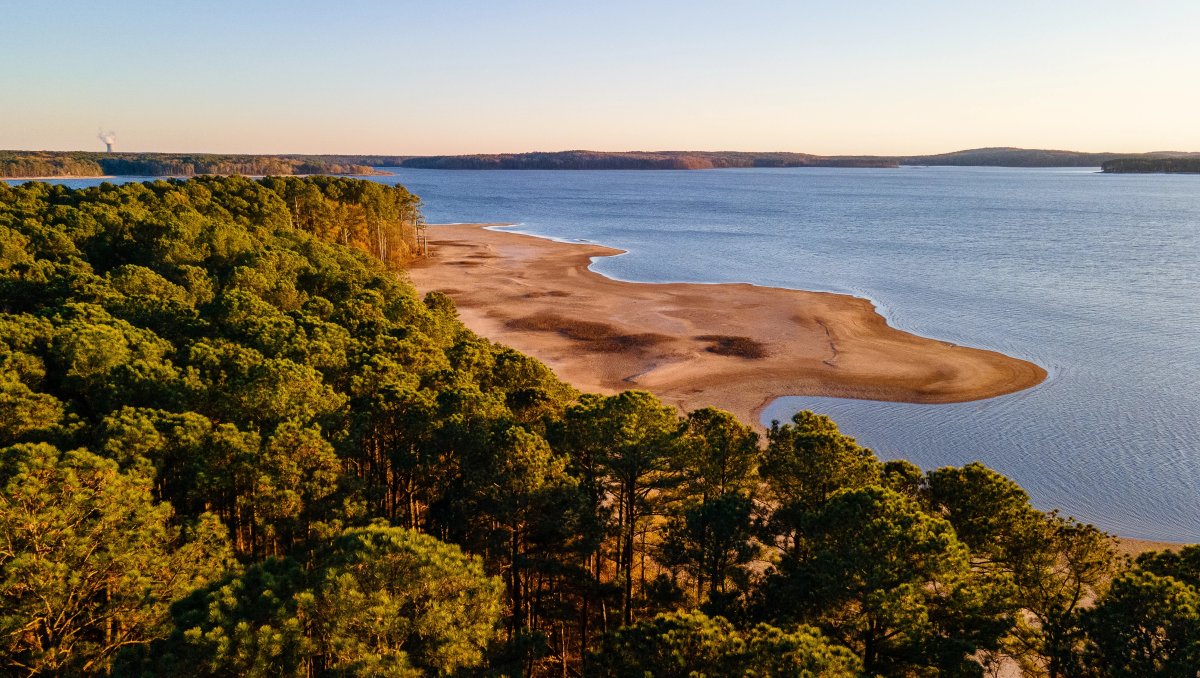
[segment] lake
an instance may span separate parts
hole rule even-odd
[[[521,232],[622,248],[629,254],[600,260],[592,268],[616,279],[652,282],[739,282],[846,293],[869,298],[895,326],[918,334],[999,351],[1039,363],[1051,373],[1047,382],[1031,390],[983,401],[948,405],[913,405],[812,397],[781,397],[767,409],[763,420],[786,420],[800,408],[823,412],[883,458],[906,458],[926,468],[979,460],[1017,480],[1043,509],[1056,508],[1125,537],[1200,542],[1200,175],[1102,175],[1093,169],[907,168],[896,169],[801,168],[694,171],[453,171],[397,169],[376,181],[402,183],[422,197],[428,222],[513,222]]]

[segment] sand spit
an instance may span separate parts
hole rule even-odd
[[[847,295],[789,290],[742,284],[629,283],[610,279],[587,269],[593,257],[620,255],[620,250],[593,245],[566,243],[469,224],[430,227],[431,255],[410,267],[410,278],[421,293],[438,290],[453,298],[464,323],[478,333],[541,359],[565,380],[583,390],[610,393],[631,388],[646,389],[685,410],[714,405],[756,424],[760,409],[782,395],[816,395],[918,403],[944,403],[977,400],[1026,389],[1043,381],[1048,373],[1035,364],[1000,354],[913,335],[888,326],[869,301]]]

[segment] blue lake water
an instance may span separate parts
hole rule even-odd
[[[913,405],[812,397],[782,397],[769,407],[763,418],[785,420],[800,408],[824,412],[884,458],[904,457],[927,468],[980,460],[1020,482],[1043,509],[1056,508],[1126,537],[1200,542],[1200,175],[1103,175],[1089,169],[936,168],[862,169],[809,168],[675,172],[483,171],[398,170],[378,181],[404,184],[422,197],[429,222],[514,222],[522,232],[619,247],[629,254],[597,261],[592,268],[614,278],[652,282],[739,282],[849,293],[871,299],[894,326],[928,336],[999,351],[1037,362],[1052,373],[1046,384],[1017,394],[960,405]]]

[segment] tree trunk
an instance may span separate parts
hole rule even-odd
[[[635,536],[634,532],[636,523],[635,517],[635,494],[636,488],[632,482],[626,486],[626,503],[625,518],[626,528],[623,545],[625,566],[624,593],[622,616],[623,626],[632,624],[633,553]]]
[[[583,592],[581,604],[582,610],[580,620],[580,640],[581,670],[586,672],[586,655],[589,645],[588,632],[589,634],[589,623],[590,607],[592,588],[590,581]],[[597,562],[599,561],[598,553],[594,556]],[[585,570],[589,569],[586,562],[585,560]],[[599,574],[597,569],[597,586]]]
[[[516,563],[518,559],[519,549],[519,529],[514,527],[511,534],[509,572],[510,570],[510,595],[512,606],[512,620],[510,630],[510,638],[514,636],[518,629],[522,626],[523,608],[524,603],[522,597],[521,580]]]

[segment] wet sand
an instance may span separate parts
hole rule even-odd
[[[475,332],[543,360],[564,380],[585,391],[612,393],[631,388],[646,389],[686,411],[710,405],[724,409],[757,426],[760,409],[782,395],[832,396],[916,403],[949,403],[982,399],[1030,388],[1046,379],[1046,371],[1035,364],[1000,354],[913,335],[888,326],[869,301],[852,296],[735,284],[632,283],[612,280],[587,269],[593,257],[615,256],[622,251],[594,245],[565,243],[473,225],[432,226],[429,230],[430,255],[410,265],[410,278],[420,292],[442,291],[456,302],[462,321]]]

